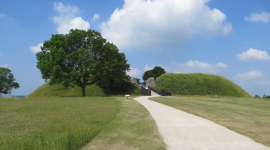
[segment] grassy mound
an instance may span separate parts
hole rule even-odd
[[[239,86],[234,83],[228,79],[224,77],[216,75],[199,73],[185,74],[180,73],[180,74],[167,73],[162,75],[156,79],[157,83],[157,85],[156,89],[160,90],[161,89],[165,89],[169,92],[170,92],[174,95],[217,95],[222,96],[243,97],[253,97],[249,94]]]
[[[80,87],[78,86],[73,87],[75,88],[70,87],[66,89],[64,86],[60,85],[49,85],[49,83],[47,82],[28,95],[27,94],[27,98],[47,97],[77,97],[81,96],[82,92]],[[133,86],[130,82],[123,82],[122,87],[118,89],[112,89],[114,90],[106,89],[105,90],[96,85],[87,86],[86,89],[86,97],[98,96],[113,95],[125,95],[123,94],[137,95],[137,93],[141,92],[141,89]]]
[[[28,98],[41,97],[76,97],[81,96],[81,88],[77,86],[73,87],[75,88],[71,88],[71,87],[66,89],[64,86],[60,85],[49,85],[49,83],[47,82],[38,88],[27,96]],[[93,86],[87,86],[86,89],[86,96],[101,96],[105,95],[105,94],[101,88],[95,85],[91,85]]]

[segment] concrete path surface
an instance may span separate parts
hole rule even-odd
[[[231,150],[270,150],[270,148],[263,145],[255,142],[247,137],[237,133],[213,122],[208,120],[185,112],[150,100],[147,99],[154,96],[144,96],[137,98],[133,98],[147,108],[152,116],[156,122],[160,132],[163,137],[164,141],[167,145],[169,150]]]
[[[156,93],[152,90],[151,91],[151,96],[160,96],[160,95]]]

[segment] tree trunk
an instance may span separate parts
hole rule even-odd
[[[85,86],[83,86],[81,87],[82,91],[82,95],[80,96],[85,97]]]

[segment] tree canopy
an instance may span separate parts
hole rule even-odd
[[[155,79],[161,75],[165,73],[166,73],[165,69],[161,68],[163,67],[157,66],[155,67],[151,70],[145,71],[142,78],[144,79],[142,80],[146,81],[148,78],[153,77],[155,78],[153,79]]]
[[[19,84],[20,83],[14,82],[16,80],[11,72],[11,70],[7,68],[4,68],[0,67],[0,95],[1,93],[5,94],[9,94],[7,93],[13,89],[13,88],[16,89],[20,87]]]
[[[85,88],[87,85],[96,84],[109,85],[108,81],[112,79],[116,80],[120,80],[126,77],[125,71],[129,69],[130,65],[128,64],[124,53],[120,53],[117,47],[112,43],[107,42],[107,40],[102,37],[100,33],[90,29],[87,31],[76,29],[75,30],[71,29],[69,33],[65,35],[61,34],[52,35],[51,39],[44,42],[43,47],[41,47],[42,51],[36,54],[37,60],[37,68],[39,68],[41,72],[43,79],[48,80],[50,84],[61,84],[67,87],[77,85],[82,88],[82,96],[85,96]]]

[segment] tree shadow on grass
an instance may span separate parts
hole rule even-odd
[[[125,81],[124,80],[116,84],[111,84],[111,86],[109,87],[101,87],[104,91],[105,94],[104,97],[108,97],[113,96],[129,94],[136,94],[141,92],[139,88],[131,84],[131,82]],[[117,86],[114,86],[115,85]]]

